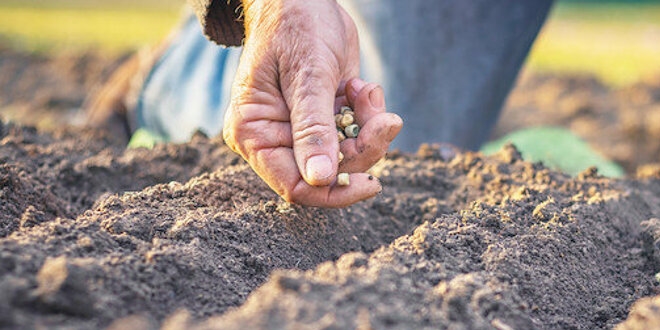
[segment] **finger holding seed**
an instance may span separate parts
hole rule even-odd
[[[386,112],[385,98],[383,89],[378,84],[370,83],[364,86],[357,94],[347,93],[347,100],[351,105],[353,118],[356,124],[362,126],[372,117],[377,114]],[[350,88],[351,84],[350,82],[346,85]]]
[[[360,200],[367,199],[376,196],[382,189],[382,185],[378,179],[366,173],[352,173],[348,174],[348,185],[339,185],[336,180],[330,186],[320,187],[313,187],[305,184],[304,182],[296,188],[299,199],[291,202],[299,204],[322,207],[342,208],[353,204]],[[328,201],[324,203],[311,203],[310,201],[320,201]],[[360,199],[356,201],[356,196],[360,196]]]
[[[362,189],[363,186],[368,186],[375,185],[379,188],[379,192],[383,189],[379,179],[369,174],[365,173],[340,173],[331,189],[332,194],[335,190],[339,195],[339,192],[346,192],[346,193],[355,189]]]
[[[353,106],[356,122],[359,127],[357,138],[348,138],[341,143],[341,150],[344,155],[344,159],[339,165],[339,172],[362,172],[366,171],[385,155],[392,141],[400,131],[403,123],[400,117],[395,114],[386,112],[383,91],[377,84],[367,84],[357,93],[351,96],[351,92],[347,92],[348,100]],[[351,87],[350,81],[347,88]]]
[[[347,173],[339,173],[337,177],[337,181],[336,182],[338,186],[346,186],[350,185],[350,175]]]

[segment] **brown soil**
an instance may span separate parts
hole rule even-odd
[[[647,166],[642,177],[617,180],[602,178],[592,168],[575,178],[521,160],[514,147],[507,147],[491,158],[443,147],[422,147],[417,155],[392,154],[372,170],[383,182],[385,192],[373,199],[342,210],[300,207],[281,202],[237,156],[219,141],[198,134],[187,144],[158,146],[153,150],[125,150],[104,133],[77,129],[46,131],[5,122],[0,125],[0,293],[0,328],[133,329],[155,328],[180,329],[318,328],[475,329],[608,329],[626,320],[633,304],[637,307],[621,328],[644,329],[659,321],[658,298],[644,298],[660,293],[656,278],[660,264],[660,168]],[[541,86],[554,78],[537,78]],[[618,97],[605,89],[601,97]]]
[[[78,118],[80,108],[87,95],[99,88],[115,69],[128,58],[130,54],[118,57],[108,56],[95,51],[83,54],[73,53],[64,53],[51,57],[22,53],[3,47],[0,39],[0,115],[6,120],[12,120],[50,130],[67,123],[75,122]]]

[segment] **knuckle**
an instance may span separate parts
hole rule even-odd
[[[224,141],[227,146],[234,151],[242,155],[246,155],[249,151],[247,148],[246,141],[250,140],[246,136],[246,131],[240,127],[242,126],[235,123],[231,123],[233,124],[226,125],[222,132]]]
[[[228,127],[225,127],[222,132],[222,136],[225,143],[228,147],[234,151],[237,151],[235,147],[237,142],[235,138],[235,136],[232,132]]]
[[[290,51],[284,52],[279,56],[280,68],[280,73],[283,80],[298,85],[313,86],[318,88],[312,88],[301,90],[301,92],[308,93],[312,93],[320,88],[333,86],[340,73],[338,56],[330,49],[321,42],[308,40],[295,40],[296,47],[292,47]]]
[[[258,86],[256,86],[254,81],[244,81],[242,82],[235,83],[232,91],[231,102],[236,105],[235,107],[237,111],[241,108],[240,107],[246,104],[254,103],[262,100],[264,95],[268,95]],[[257,75],[259,73],[254,73]]]
[[[300,144],[314,146],[322,146],[326,144],[326,141],[330,141],[330,133],[336,137],[336,133],[331,130],[336,130],[335,128],[323,123],[311,123],[300,128],[294,131],[293,134],[294,141]]]
[[[317,50],[317,52],[306,54],[303,56],[296,56],[296,59],[292,62],[288,71],[289,79],[298,85],[303,85],[311,88],[298,89],[300,93],[297,97],[304,98],[315,98],[320,92],[327,88],[331,88],[335,83],[335,79],[339,74],[338,66],[335,62],[334,56],[329,56],[323,52]]]

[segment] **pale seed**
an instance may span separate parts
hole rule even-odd
[[[335,114],[335,118],[334,116],[335,122],[337,127],[342,127],[341,124],[342,118],[343,120],[343,115],[341,114]]]
[[[344,129],[344,132],[347,138],[357,138],[360,129],[359,126],[357,124],[353,124],[348,126]]]
[[[344,132],[338,130],[337,132],[338,138],[338,139],[340,143],[346,139],[346,137],[344,133]]]
[[[339,152],[338,155],[338,162],[340,163],[342,162],[344,158],[344,154],[341,152]]]
[[[347,127],[353,124],[354,123],[354,119],[353,115],[349,114],[350,113],[345,113],[340,120],[340,124],[339,126],[343,128]]]
[[[339,173],[337,177],[337,185],[342,186],[348,186],[350,183],[350,177],[348,173]]]

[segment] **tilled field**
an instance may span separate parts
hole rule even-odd
[[[372,171],[385,185],[381,196],[345,209],[317,209],[286,204],[266,187],[244,162],[217,139],[197,134],[190,143],[161,145],[152,150],[141,149],[125,150],[114,138],[102,132],[76,128],[38,129],[0,120],[0,329],[95,329],[249,329],[253,328],[366,329],[597,329],[601,328],[648,329],[660,326],[658,274],[660,270],[660,176],[657,120],[660,86],[651,81],[613,91],[586,77],[524,76],[511,98],[495,134],[500,135],[525,125],[554,124],[570,127],[627,169],[630,176],[622,181],[603,178],[592,168],[574,178],[525,161],[511,145],[491,157],[441,146],[423,146],[415,156],[393,152]],[[3,50],[0,63],[3,114],[37,124],[44,113],[50,123],[39,127],[63,127],[84,97],[120,60],[104,60],[91,54],[60,59],[26,58]],[[76,87],[85,93],[67,93]]]
[[[392,154],[372,171],[384,182],[384,193],[373,199],[342,210],[299,207],[283,203],[257,176],[219,141],[198,135],[189,143],[125,151],[100,133],[86,131],[45,133],[12,124],[2,124],[0,144],[0,224],[0,325],[7,328],[116,328],[220,329],[273,328],[350,328],[581,329],[610,328],[625,320],[634,301],[657,292],[656,274],[660,269],[657,241],[660,237],[660,172],[644,178],[614,181],[589,170],[575,178],[523,161],[512,146],[491,157],[425,145],[416,155]],[[641,329],[648,318],[637,317],[626,324]]]

